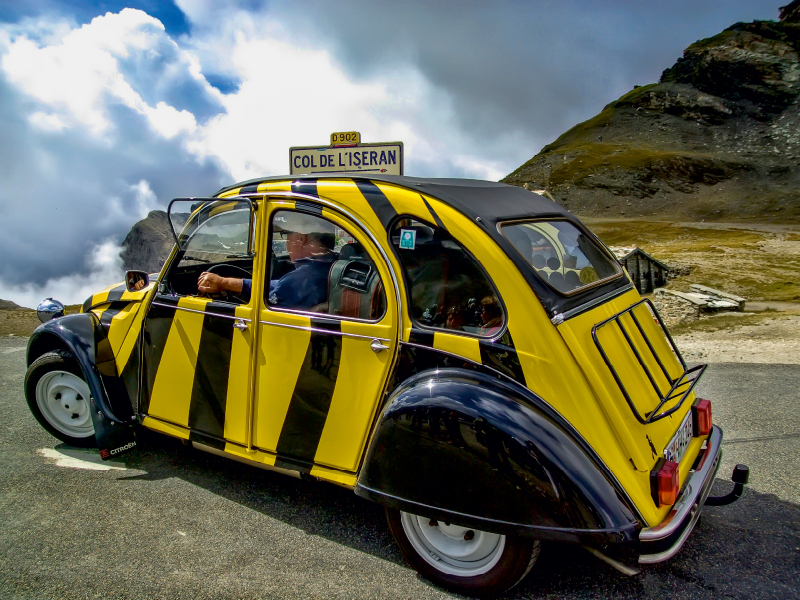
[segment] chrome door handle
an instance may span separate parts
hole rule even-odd
[[[236,319],[233,325],[233,327],[240,331],[244,331],[248,329],[248,326],[244,320],[245,319]]]
[[[381,340],[377,339],[373,339],[370,345],[371,349],[376,353],[378,353],[383,350],[389,349],[389,346],[384,345]]]

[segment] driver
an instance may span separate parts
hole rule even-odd
[[[275,220],[275,234],[286,240],[286,249],[294,269],[279,279],[270,281],[269,299],[270,305],[286,308],[308,310],[327,302],[329,271],[337,257],[333,250],[335,243],[335,235],[331,224],[321,219],[300,213],[290,213],[285,216],[278,216]],[[223,277],[215,273],[203,272],[198,279],[198,291],[208,293],[216,293],[222,291],[230,291],[237,294],[245,301],[249,301],[252,281],[248,279]]]

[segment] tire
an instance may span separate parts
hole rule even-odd
[[[72,355],[65,351],[53,351],[43,355],[31,364],[26,374],[24,387],[28,405],[35,418],[50,434],[72,446],[83,447],[95,447],[96,443],[89,402],[90,392],[80,367]]]
[[[540,541],[496,534],[440,522],[386,507],[386,514],[390,530],[406,560],[425,578],[449,590],[469,596],[491,596],[507,591],[516,585],[528,574],[540,553]]]

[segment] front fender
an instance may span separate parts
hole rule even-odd
[[[441,369],[417,374],[395,390],[380,417],[355,489],[357,494],[401,510],[488,531],[594,544],[633,541],[640,526],[633,512],[591,452],[540,398],[489,375],[458,369]]]
[[[31,365],[37,358],[47,352],[59,349],[68,350],[78,362],[91,393],[90,404],[96,439],[104,459],[120,453],[119,449],[127,446],[129,450],[136,444],[133,435],[134,416],[127,393],[118,376],[113,354],[107,337],[98,317],[93,313],[79,313],[54,319],[39,326],[29,338],[27,349],[27,366]]]

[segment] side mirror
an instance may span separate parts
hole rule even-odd
[[[148,274],[142,271],[127,271],[125,275],[125,282],[126,288],[129,292],[140,291],[149,285],[149,278]]]
[[[40,303],[37,307],[37,316],[42,323],[45,323],[55,318],[62,317],[64,314],[65,308],[63,304],[58,301],[51,298],[47,298]]]

